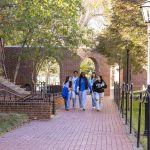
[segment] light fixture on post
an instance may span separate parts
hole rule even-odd
[[[148,64],[147,71],[147,83],[149,86],[150,82],[150,0],[146,1],[141,7],[141,8],[143,16],[144,22],[148,24],[148,63],[147,66]]]
[[[148,85],[147,90],[150,94],[150,0],[146,1],[141,7],[141,8],[144,20],[144,22],[148,24],[148,31],[147,29],[148,33],[148,52],[147,59],[148,57],[147,61],[148,59],[147,66],[147,83]],[[150,150],[150,98],[148,93],[147,99],[147,103],[145,103],[145,134],[147,134],[147,149]]]

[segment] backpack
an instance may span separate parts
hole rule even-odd
[[[64,99],[67,99],[68,97],[68,89],[65,85],[62,90],[62,93],[61,94]]]

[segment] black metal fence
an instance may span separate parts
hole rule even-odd
[[[135,131],[137,139],[137,147],[139,147],[140,143],[141,136],[146,138],[147,140],[146,150],[150,150],[150,86],[148,86],[147,90],[139,91],[135,91],[133,90],[134,88],[133,84],[127,85],[129,84],[122,84],[121,88],[120,86],[119,88],[119,84],[115,82],[114,85],[114,99],[116,103],[117,107],[121,114],[122,118],[126,119],[125,120],[125,124],[128,124],[130,128],[129,131],[130,135],[133,131],[133,128],[135,129],[134,132]],[[134,124],[138,125],[136,130],[133,126],[133,112],[134,114],[137,113],[133,111],[138,111],[137,119],[135,120],[134,118]],[[135,108],[135,104],[137,109],[136,110],[132,108]],[[144,123],[144,130],[143,127],[141,129],[141,125],[142,127]],[[141,111],[143,110],[144,112]],[[140,130],[142,129],[143,131]]]
[[[48,85],[44,82],[41,82],[36,84],[36,88],[35,93],[39,93],[43,94],[47,93],[51,94],[52,93],[61,93],[62,91],[62,86],[60,85]]]
[[[11,102],[13,101],[19,103],[17,102],[22,103],[30,102],[33,103],[47,103],[47,105],[51,105],[52,110],[52,114],[56,115],[56,104],[55,100],[57,97],[61,97],[62,87],[63,86],[57,85],[47,85],[43,82],[42,82],[38,84],[36,84],[36,90],[35,92],[31,94],[26,96],[27,97],[23,97],[17,94],[10,91],[4,89],[0,89],[0,101],[5,103],[6,102]]]
[[[23,98],[21,96],[17,94],[10,91],[8,91],[4,89],[0,89],[0,101],[16,101],[21,98]]]

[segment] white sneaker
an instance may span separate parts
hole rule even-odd
[[[92,107],[92,110],[95,110],[95,107]]]

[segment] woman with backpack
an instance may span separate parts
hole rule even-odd
[[[72,84],[70,76],[67,76],[64,85],[63,83],[62,96],[64,98],[65,108],[66,111],[69,111],[70,106],[70,102],[71,90]]]
[[[90,94],[92,92],[92,88],[87,78],[86,77],[84,72],[81,72],[80,76],[79,77],[76,81],[75,89],[75,93],[78,94],[77,91],[78,86],[79,88],[79,100],[80,108],[84,111],[85,111],[86,103],[86,98],[88,87],[90,90]]]
[[[102,107],[102,99],[104,96],[104,89],[108,87],[107,86],[104,80],[103,80],[102,76],[98,75],[100,76],[97,76],[96,80],[93,85],[92,89],[94,93],[94,95],[96,102],[96,110],[99,111]]]

